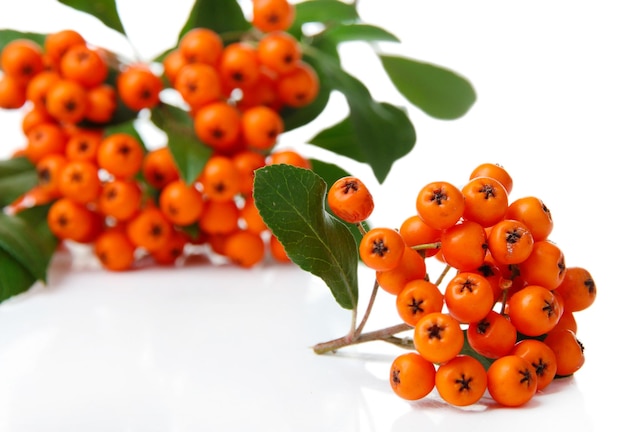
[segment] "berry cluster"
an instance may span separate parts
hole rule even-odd
[[[590,273],[582,267],[567,267],[561,249],[548,238],[554,226],[551,213],[543,202],[534,196],[510,200],[513,180],[501,165],[484,163],[472,171],[467,182],[460,188],[442,180],[427,184],[417,193],[415,213],[404,220],[399,229],[377,227],[366,231],[362,223],[374,210],[373,198],[360,179],[350,177],[340,179],[329,188],[328,201],[330,209],[344,221],[359,224],[363,234],[359,246],[359,255],[365,265],[376,271],[376,280],[380,288],[395,296],[398,316],[412,329],[414,350],[397,357],[390,367],[390,383],[393,391],[404,400],[419,400],[435,389],[444,400],[453,405],[466,406],[477,402],[487,393],[498,403],[505,406],[521,406],[558,377],[571,375],[580,369],[584,362],[583,346],[576,337],[577,326],[574,314],[589,307],[595,300],[596,288]],[[444,264],[444,271],[438,281],[429,279],[426,262],[429,258]]]
[[[285,107],[298,109],[309,104],[318,96],[319,84],[315,70],[303,60],[299,42],[286,31],[294,20],[295,7],[286,0],[253,0],[252,31],[235,42],[226,43],[219,34],[207,28],[194,28],[183,35],[178,44],[162,61],[162,75],[147,64],[125,64],[111,54],[91,45],[77,31],[67,29],[47,35],[42,46],[28,39],[16,39],[7,44],[0,55],[0,108],[24,110],[22,129],[27,143],[14,155],[26,157],[35,166],[39,184],[14,203],[9,210],[15,212],[32,205],[49,204],[48,223],[53,234],[61,240],[91,245],[104,268],[120,271],[132,268],[139,258],[150,257],[158,264],[171,264],[182,255],[187,245],[208,245],[211,251],[243,267],[251,267],[262,261],[268,250],[278,261],[288,261],[280,243],[272,236],[260,217],[252,199],[253,171],[267,164],[284,163],[310,168],[310,162],[296,151],[274,149],[284,128],[280,110]],[[147,148],[138,135],[107,128],[120,110],[150,110],[161,106],[164,90],[173,90],[188,113],[197,139],[212,150],[198,178],[191,182],[184,180],[169,147]]]

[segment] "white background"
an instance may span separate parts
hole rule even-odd
[[[366,82],[375,98],[407,107],[419,137],[414,151],[396,164],[384,185],[378,185],[369,169],[319,151],[305,144],[320,128],[340,120],[344,107],[339,97],[315,123],[281,137],[279,145],[338,163],[366,179],[376,198],[373,224],[396,226],[414,211],[415,195],[421,186],[433,180],[448,180],[460,186],[479,162],[500,162],[514,178],[513,198],[536,194],[550,207],[556,224],[551,237],[564,251],[567,264],[586,267],[593,273],[599,291],[596,303],[577,317],[588,360],[581,371],[518,411],[491,407],[488,401],[466,411],[447,406],[434,395],[414,405],[395,398],[385,380],[395,350],[374,343],[348,350],[336,356],[316,356],[308,349],[313,343],[343,335],[350,314],[338,307],[320,282],[294,269],[265,266],[249,271],[196,267],[174,270],[145,270],[117,276],[101,272],[89,262],[69,262],[62,255],[55,261],[49,286],[37,288],[0,306],[0,431],[136,431],[275,430],[402,431],[460,427],[472,430],[553,430],[557,427],[579,430],[608,430],[608,416],[623,407],[621,367],[624,354],[621,318],[626,298],[623,286],[624,159],[626,82],[624,9],[621,1],[444,1],[361,0],[358,6],[364,21],[387,29],[401,38],[401,44],[379,44],[378,49],[447,67],[470,79],[479,98],[466,117],[452,121],[434,120],[411,106],[393,90],[369,46],[352,42],[342,48],[346,69]],[[128,34],[140,55],[146,60],[172,46],[192,2],[128,0],[117,2]],[[72,27],[82,32],[89,41],[133,55],[124,41],[95,22],[50,0],[23,0],[1,10],[0,27],[43,32]],[[19,113],[0,112],[0,156],[5,157],[24,143],[19,130]],[[389,296],[382,295],[371,326],[396,324]],[[365,271],[362,298],[366,297],[372,275]]]

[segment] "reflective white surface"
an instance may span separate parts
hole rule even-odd
[[[476,164],[487,161],[503,164],[514,177],[513,196],[538,195],[550,207],[556,223],[551,237],[564,251],[567,264],[588,267],[599,289],[595,305],[577,315],[580,338],[586,349],[586,363],[574,378],[560,381],[519,410],[494,407],[488,398],[468,409],[447,406],[434,393],[418,403],[408,403],[393,395],[387,381],[388,368],[398,349],[378,342],[345,349],[334,355],[315,356],[311,345],[346,334],[351,314],[335,304],[327,288],[320,281],[294,267],[265,265],[249,271],[201,264],[174,269],[146,269],[120,274],[103,272],[91,261],[58,254],[50,270],[50,283],[0,304],[0,432],[142,431],[152,432],[241,431],[388,431],[399,432],[460,429],[490,431],[615,430],[610,416],[620,416],[625,401],[621,387],[621,368],[625,352],[622,333],[626,296],[621,273],[624,259],[622,233],[626,179],[623,166],[626,72],[623,55],[626,38],[621,1],[526,1],[522,6],[494,0],[425,2],[361,0],[363,19],[398,34],[404,44],[379,47],[456,70],[472,81],[479,99],[467,116],[451,122],[432,119],[415,109],[408,109],[419,136],[414,154],[396,163],[384,186],[378,186],[367,168],[336,159],[368,182],[376,200],[373,224],[396,226],[414,210],[414,194],[427,181],[445,179],[461,185]],[[118,1],[139,50],[149,56],[169,47],[177,30],[165,24],[184,17],[182,2]],[[53,0],[23,0],[0,14],[0,26],[30,30],[76,27],[97,43],[119,45],[117,38],[104,35],[98,25],[75,14],[61,13]],[[369,83],[376,98],[407,106],[385,82],[377,62],[364,45],[346,45],[346,67]],[[336,109],[322,115],[313,126],[281,136],[280,146],[300,146],[312,155],[319,153],[303,143],[321,126],[333,124],[343,116],[340,100]],[[0,156],[5,157],[22,144],[17,113],[1,112]],[[380,294],[368,329],[398,323],[390,295]],[[364,269],[361,299],[369,293],[373,275]],[[133,9],[150,3],[152,19]]]

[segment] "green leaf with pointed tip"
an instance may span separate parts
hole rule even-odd
[[[356,8],[353,3],[348,3],[337,0],[309,0],[295,4],[295,18],[294,22],[297,26],[301,26],[302,24],[314,22],[323,23],[354,22],[358,20],[359,16]]]
[[[193,28],[199,27],[208,28],[213,30],[220,34],[226,43],[239,39],[242,33],[250,29],[251,25],[246,19],[240,6],[237,0],[196,0],[191,10],[188,18],[179,35],[179,39],[186,33]]]
[[[9,215],[0,212],[0,249],[22,265],[32,276],[35,280],[46,281],[48,264],[56,246],[56,240],[48,230],[46,217],[48,206],[24,210],[25,214]]]
[[[24,292],[31,288],[36,281],[35,277],[18,261],[5,251],[0,248],[0,302],[3,302],[8,299]]]
[[[119,16],[116,4],[116,0],[56,0],[61,3],[72,8],[90,15],[96,18],[108,27],[124,35],[125,35],[125,31]]]
[[[176,107],[165,104],[161,104],[152,110],[152,122],[167,135],[168,142],[168,146],[177,165],[182,179],[188,184],[193,183],[198,177],[213,152],[211,148],[203,143],[196,137],[191,116],[188,112]]]
[[[331,27],[321,33],[318,37],[332,40],[336,45],[343,42],[356,41],[375,42],[379,41],[388,42],[400,42],[400,40],[394,35],[388,31],[379,27],[367,24],[344,24]]]
[[[12,41],[18,39],[29,39],[43,47],[43,45],[46,35],[44,34],[29,32],[22,32],[14,30],[8,29],[2,29],[0,32],[0,51],[2,51],[7,44]]]
[[[398,90],[407,100],[430,116],[441,119],[456,119],[466,114],[476,100],[476,93],[470,82],[453,71],[431,64],[397,56],[379,54],[383,66],[391,81]]]
[[[254,200],[261,216],[268,227],[283,245],[290,259],[302,269],[321,278],[330,289],[336,301],[342,308],[353,310],[358,304],[358,282],[357,278],[358,254],[356,242],[349,229],[341,222],[325,210],[326,183],[314,171],[283,164],[265,166],[255,171],[254,190]]]
[[[33,164],[24,157],[18,157],[0,161],[0,208],[9,204],[36,185],[38,180],[35,168]]]

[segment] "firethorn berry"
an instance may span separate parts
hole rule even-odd
[[[164,56],[162,64],[163,68],[163,74],[168,81],[170,85],[174,85],[178,74],[181,69],[186,65],[190,63],[179,48],[175,48]]]
[[[561,317],[555,326],[552,331],[555,331],[561,329],[566,329],[571,331],[576,334],[578,330],[578,325],[575,317],[573,312],[569,310],[564,308],[564,309]]]
[[[182,36],[179,42],[178,48],[187,63],[202,63],[216,67],[223,50],[223,42],[218,33],[210,29],[201,27],[197,27],[190,30]]]
[[[180,179],[169,183],[162,190],[159,196],[159,206],[165,216],[171,223],[181,226],[186,226],[196,222],[202,213],[203,203],[203,198],[201,192],[193,185],[189,185]]]
[[[490,254],[497,263],[505,265],[512,264],[519,264],[528,258],[533,251],[534,240],[530,231],[521,221],[506,219],[495,224],[490,230],[487,241]]]
[[[469,220],[464,220],[448,228],[444,229],[441,234],[441,244],[440,248],[443,259],[449,265],[461,271],[467,271],[475,269],[483,263],[487,252],[487,237],[484,227],[477,222]]]
[[[456,406],[467,406],[476,403],[485,393],[487,389],[487,372],[481,363],[475,358],[468,355],[459,355],[439,366],[436,373],[435,380],[436,389],[441,397],[447,402]]]
[[[245,200],[240,210],[240,220],[244,227],[249,230],[255,233],[261,234],[268,230],[268,228],[261,216],[258,209],[255,204],[253,197],[249,197],[245,199]]]
[[[409,246],[405,246],[405,250],[400,261],[397,266],[389,270],[376,272],[376,281],[383,290],[393,295],[399,294],[410,281],[426,278],[426,267],[424,258],[416,251]]]
[[[237,108],[223,101],[217,101],[208,104],[199,109],[196,113],[193,119],[195,133],[203,143],[219,151],[225,151],[232,150],[235,146],[240,136],[241,126],[241,114]]]
[[[268,107],[261,105],[244,110],[241,116],[241,130],[246,144],[252,149],[263,151],[270,150],[277,142],[278,136],[284,132],[284,124],[281,116],[274,110]]]
[[[566,273],[566,267],[564,255],[561,249],[554,243],[548,240],[534,242],[531,252],[527,258],[518,264],[521,277],[526,283],[540,285],[550,290],[557,288],[564,278]]]
[[[242,110],[261,105],[266,106],[278,111],[282,108],[282,104],[277,93],[277,83],[276,76],[266,69],[262,68],[256,83],[253,87],[246,89],[237,102],[237,106]]]
[[[227,235],[224,246],[224,255],[233,263],[241,267],[250,268],[260,263],[263,259],[265,255],[265,244],[260,234],[258,234],[246,229],[242,229]]]
[[[77,82],[85,87],[93,87],[102,84],[108,75],[108,71],[106,63],[104,59],[98,51],[84,44],[74,44],[68,48],[61,58],[59,68],[62,77]]]
[[[192,63],[182,66],[177,73],[174,83],[174,88],[178,91],[185,102],[194,110],[198,109],[207,104],[219,100],[222,96],[222,87],[219,74],[214,67],[207,64],[199,63]]]
[[[250,149],[244,149],[232,155],[231,159],[237,169],[240,181],[239,182],[240,190],[243,195],[247,195],[252,194],[254,182],[254,171],[259,168],[263,167],[266,164],[264,155]]]
[[[414,328],[414,337],[413,341],[416,349],[425,359],[434,363],[444,363],[454,358],[460,353],[464,343],[464,335],[459,322],[450,315],[442,312],[432,312],[421,317],[417,322]]]
[[[199,177],[199,182],[202,186],[202,192],[206,198],[218,201],[225,201],[233,199],[240,191],[240,182],[239,173],[232,159],[226,156],[216,155],[212,155],[206,163]]]
[[[160,101],[160,93],[163,88],[163,84],[160,78],[146,66],[141,64],[134,64],[121,71],[117,78],[117,90],[120,98],[125,105],[131,109],[137,111],[146,108],[154,108]]]
[[[142,163],[141,172],[147,183],[158,190],[160,190],[167,184],[179,178],[179,172],[173,157],[168,147],[164,146],[149,151],[145,154]]]
[[[555,293],[560,294],[563,300],[564,309],[571,312],[577,312],[586,309],[591,306],[594,302],[597,294],[596,287],[594,280],[590,273],[587,269],[580,267],[568,267],[565,272],[565,275],[562,281],[555,289]]]
[[[447,284],[444,294],[445,301],[449,314],[462,323],[469,323],[477,321],[485,317],[494,306],[493,291],[489,282],[486,278],[477,273],[467,271],[456,274]]]
[[[78,130],[69,135],[65,149],[65,155],[68,160],[79,160],[88,161],[93,163],[97,163],[97,153],[98,147],[102,139],[102,132],[93,130],[83,129],[82,130]]]
[[[46,104],[47,95],[52,86],[62,79],[58,72],[51,70],[44,70],[33,77],[26,86],[26,99],[32,103],[34,107],[39,108],[47,109]]]
[[[226,200],[215,200],[209,199],[204,202],[202,211],[199,217],[198,223],[199,229],[208,234],[228,234],[236,231],[239,227],[239,222],[240,210],[234,199]]]
[[[539,336],[552,330],[559,320],[563,311],[554,294],[548,289],[538,285],[528,285],[512,295],[508,301],[508,314],[513,324],[519,332],[527,336]]]
[[[62,195],[79,203],[85,204],[95,202],[98,198],[101,188],[101,182],[99,177],[98,168],[94,163],[87,161],[68,161],[65,165],[60,173],[59,182],[59,189]]]
[[[432,282],[421,279],[416,279],[407,283],[404,288],[400,291],[396,297],[396,308],[401,319],[410,326],[414,326],[421,317],[432,312],[441,312],[444,304],[444,297],[438,287]]]
[[[294,108],[300,108],[310,104],[318,97],[320,85],[318,75],[314,68],[304,61],[301,61],[296,63],[292,71],[278,77],[276,83],[276,90],[278,97],[282,104]]]
[[[0,108],[7,109],[17,109],[22,107],[27,102],[27,92],[23,84],[19,82],[16,78],[6,75],[0,76]]]
[[[505,217],[507,219],[514,219],[523,222],[531,232],[535,241],[547,240],[553,228],[553,221],[551,213],[547,206],[539,198],[532,196],[528,196],[517,199],[509,204]]]
[[[469,177],[470,180],[477,177],[487,177],[492,178],[498,181],[506,190],[509,195],[511,194],[513,186],[513,181],[510,175],[502,165],[491,163],[484,163],[477,166],[471,173]]]
[[[42,158],[35,166],[39,186],[44,190],[52,197],[61,197],[60,182],[61,173],[67,162],[67,158],[63,155],[52,153]]]
[[[63,56],[72,45],[85,45],[86,41],[80,33],[72,29],[64,29],[46,35],[43,46],[45,53],[48,57],[53,65],[58,66]]]
[[[45,106],[49,113],[57,120],[61,122],[72,123],[77,123],[83,120],[88,109],[88,101],[87,92],[83,86],[73,80],[65,79],[60,79],[52,84],[48,90],[45,97]]]
[[[109,228],[98,235],[94,242],[94,251],[96,256],[103,267],[109,270],[116,271],[122,271],[129,270],[135,262],[135,253],[136,247],[130,240],[124,230],[119,228]]]
[[[263,32],[268,32],[286,30],[290,27],[295,17],[295,6],[288,0],[253,0],[252,23],[255,27]]]
[[[94,221],[88,209],[83,205],[68,198],[62,197],[52,203],[47,215],[47,223],[50,230],[56,237],[62,240],[72,240],[76,241],[86,238],[93,230],[92,226]]]
[[[516,343],[510,352],[510,354],[519,356],[527,360],[535,370],[537,377],[537,391],[541,390],[548,386],[555,378],[557,367],[557,359],[555,353],[548,345],[541,341],[536,339],[524,339]]]
[[[117,221],[126,221],[133,217],[140,209],[142,202],[142,191],[138,183],[134,180],[114,179],[103,184],[98,199],[98,210],[104,215],[113,218]]]
[[[508,195],[506,190],[500,182],[490,177],[474,177],[467,182],[461,190],[464,197],[464,204],[463,219],[474,221],[485,227],[490,227],[504,218],[508,208]]]
[[[32,128],[37,125],[44,123],[55,123],[55,121],[45,108],[38,108],[34,106],[26,109],[23,115],[21,125],[22,131],[26,137]]]
[[[43,51],[40,45],[28,39],[14,39],[5,45],[0,55],[0,68],[4,74],[13,78],[24,85],[40,72],[44,70]]]
[[[126,231],[129,238],[134,245],[144,249],[149,252],[162,248],[167,244],[173,230],[173,226],[159,208],[153,205],[148,205],[141,209],[141,211],[131,218],[126,225]]]
[[[405,251],[406,247],[404,241],[398,232],[390,228],[382,227],[378,227],[372,229],[363,235],[359,244],[359,254],[364,264],[369,267],[377,271],[387,271],[396,267],[400,262]]]
[[[555,353],[557,365],[556,370],[556,375],[561,376],[567,376],[572,374],[579,370],[583,365],[585,361],[584,351],[584,347],[571,330],[562,329],[560,330],[552,331],[548,333],[543,341]]]
[[[407,245],[412,247],[424,245],[435,245],[441,240],[442,230],[435,229],[426,224],[422,218],[416,214],[408,217],[403,221],[399,229],[399,231],[404,240]],[[436,246],[423,249],[420,248],[421,253],[426,257],[434,256],[439,250]]]
[[[389,379],[391,387],[395,394],[403,399],[412,401],[421,399],[429,394],[435,386],[435,382],[436,370],[434,364],[415,352],[409,352],[400,355],[394,359],[391,365]]]
[[[508,318],[503,315],[491,310],[486,316],[478,321],[472,322],[468,326],[466,335],[469,344],[472,349],[482,356],[492,359],[498,358],[509,353],[517,341],[517,331],[515,327]]]
[[[442,181],[436,181],[428,184],[421,188],[417,195],[416,204],[416,208],[418,213],[426,223],[433,228],[442,230],[450,227],[456,224],[463,214],[464,208],[464,198],[460,189],[448,182]]]
[[[44,157],[50,154],[64,154],[68,138],[61,126],[55,123],[47,122],[32,127],[29,131],[26,137],[27,141],[25,151],[25,155],[31,162],[35,164]]]
[[[503,284],[504,280],[502,272],[498,264],[493,259],[490,254],[486,255],[484,262],[472,271],[480,274],[488,280],[492,288],[494,296],[494,301],[497,302],[501,299],[503,291]]]
[[[257,51],[259,60],[261,64],[274,72],[278,74],[285,74],[293,70],[295,66],[302,58],[301,48],[299,42],[289,33],[282,31],[276,31],[264,35],[257,45]]]
[[[275,235],[271,234],[269,238],[269,248],[271,256],[279,263],[292,263],[291,259],[288,255],[284,247],[280,241]]]
[[[185,247],[190,241],[188,236],[182,230],[173,230],[168,240],[165,245],[158,249],[151,251],[150,255],[158,265],[173,265],[185,252]]]
[[[250,88],[257,82],[260,72],[261,65],[258,58],[256,48],[244,42],[235,42],[225,47],[220,58],[217,68],[221,77],[222,82],[227,90],[237,89],[235,88],[243,89]]]
[[[98,147],[97,154],[97,162],[100,168],[104,169],[111,175],[116,178],[123,178],[128,179],[134,177],[141,170],[144,154],[144,149],[139,140],[132,135],[124,132],[115,132],[103,138]]]
[[[333,183],[328,191],[327,200],[330,210],[339,218],[348,223],[359,223],[364,221],[372,214],[374,207],[374,203],[373,198],[370,192],[363,182],[358,178],[351,176],[347,176],[339,179]]]
[[[312,169],[311,161],[300,153],[294,150],[290,149],[283,149],[279,150],[276,150],[269,154],[266,161],[267,165],[278,164],[286,164],[302,168],[308,169]]]
[[[532,399],[536,392],[537,388],[537,378],[535,370],[528,360],[516,355],[506,355],[495,360],[489,367],[487,371],[487,388],[489,393],[495,401],[504,406],[515,407],[523,405]]]
[[[104,124],[112,120],[118,105],[117,98],[117,94],[114,87],[105,83],[91,88],[87,89],[87,98],[88,104],[84,119],[94,123]]]

